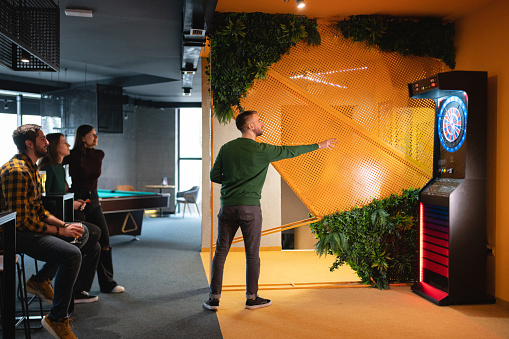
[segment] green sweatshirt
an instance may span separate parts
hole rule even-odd
[[[65,179],[66,177],[65,170],[62,164],[57,164],[55,165],[48,165],[40,169],[42,171],[46,171],[46,175],[45,192],[48,194],[54,193],[55,194],[65,194]],[[47,200],[43,203],[46,210],[53,214],[57,213],[56,212],[56,201],[51,199],[52,200]]]
[[[295,146],[276,146],[264,143],[259,143],[252,139],[246,138],[238,138],[227,143],[222,146],[215,161],[214,165],[210,172],[210,181],[221,184],[221,206],[250,205],[260,205],[261,193],[266,177],[268,167],[271,162],[294,157],[319,149],[318,144]]]
[[[46,193],[65,194],[65,179],[66,177],[65,170],[62,164],[58,164],[54,165],[49,165],[44,167],[39,170],[46,171],[46,180],[45,189]]]

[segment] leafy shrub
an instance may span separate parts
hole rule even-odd
[[[310,226],[318,241],[316,245],[316,252],[320,255],[336,255],[336,260],[330,268],[331,272],[345,263],[354,269],[363,282],[371,284],[381,289],[389,289],[390,282],[405,282],[414,281],[417,273],[417,244],[418,228],[416,224],[418,213],[418,189],[413,189],[404,190],[400,196],[394,194],[387,198],[376,200],[362,207],[356,207],[349,211],[340,212],[325,217],[320,221]]]

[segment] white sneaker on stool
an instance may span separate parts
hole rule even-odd
[[[122,286],[118,285],[114,287],[109,293],[123,293],[125,290],[126,289]]]

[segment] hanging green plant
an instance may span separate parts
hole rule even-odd
[[[208,59],[210,67],[205,71],[209,78],[213,99],[214,114],[221,123],[225,124],[231,121],[234,115],[233,106],[243,111],[240,101],[244,98],[256,79],[266,79],[269,66],[280,60],[281,56],[288,52],[290,48],[305,39],[311,45],[319,45],[321,41],[317,28],[316,20],[307,19],[306,17],[286,14],[246,13],[224,13],[216,12],[214,18],[214,26],[209,35],[211,43],[211,51]]]
[[[455,27],[453,22],[445,22],[438,18],[424,18],[420,19],[402,18],[378,15],[354,15],[336,23],[336,28],[342,33],[345,38],[351,38],[355,41],[362,42],[372,45],[378,46],[382,51],[391,52],[398,52],[404,55],[412,55],[424,57],[431,57],[440,59],[453,70],[455,67],[455,52],[454,41]]]

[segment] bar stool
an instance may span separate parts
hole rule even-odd
[[[21,314],[16,316],[16,329],[23,323],[26,338],[31,338],[30,330],[35,329],[41,329],[43,325],[39,322],[44,318],[45,310],[43,310],[42,302],[40,298],[34,295],[29,298],[27,293],[26,284],[25,265],[24,254],[19,252],[16,256],[16,267],[18,279],[17,290],[17,297],[20,302],[22,311]],[[30,305],[35,302],[38,302],[38,308],[33,311],[30,311]],[[0,272],[3,278],[3,255],[0,255],[1,259],[1,268]],[[37,326],[31,326],[30,321],[32,320],[37,320]],[[34,260],[35,270],[38,273],[38,265],[37,260]],[[3,296],[0,292],[0,298]],[[0,253],[2,253],[1,249]]]
[[[29,318],[28,313],[28,309],[26,289],[25,281],[22,277],[24,276],[24,268],[22,260],[20,256],[16,254],[16,268],[18,280],[18,296],[20,300],[22,311],[22,315],[19,319],[17,318],[16,328],[23,322],[24,329],[26,338],[31,338]],[[4,258],[2,253],[0,256],[0,279],[3,279],[4,265]],[[3,291],[0,290],[0,294],[0,298],[3,298]],[[0,283],[0,289],[2,285]]]
[[[42,325],[40,321],[44,318],[45,313],[47,313],[43,308],[43,304],[41,299],[33,294],[29,299],[27,296],[26,282],[27,280],[25,274],[25,262],[24,257],[26,256],[22,253],[19,253],[21,263],[22,271],[22,280],[23,284],[19,286],[18,291],[18,297],[23,294],[21,297],[26,301],[27,321],[30,325],[30,320],[36,320],[38,321],[36,326],[30,326],[29,329],[41,329]],[[30,311],[30,305],[35,302],[38,303],[38,307],[34,311]],[[38,272],[38,261],[34,259],[35,272]],[[18,322],[22,321],[21,317],[17,318]],[[35,313],[35,315],[31,315],[30,312]]]

